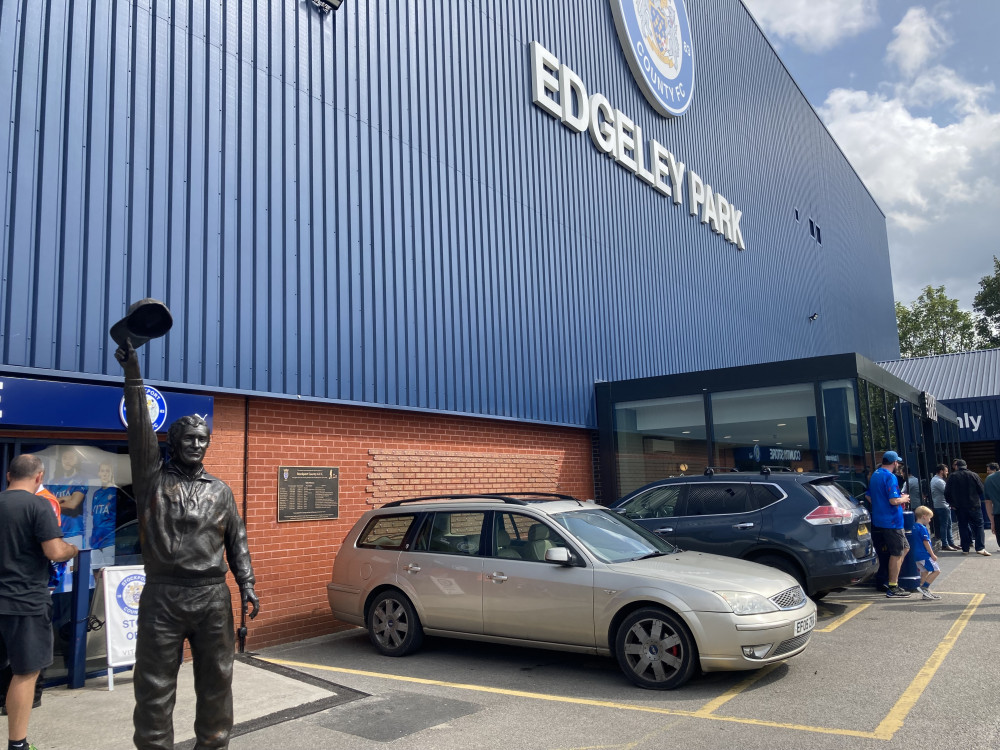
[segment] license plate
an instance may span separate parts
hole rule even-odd
[[[801,635],[810,631],[815,627],[816,621],[816,615],[813,614],[805,618],[799,620],[795,622],[794,631],[794,635],[797,636]]]
[[[860,537],[865,536],[869,534],[869,530],[866,524],[860,524],[858,528],[858,536]]]

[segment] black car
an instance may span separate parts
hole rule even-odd
[[[681,476],[656,481],[630,493],[611,507],[680,548],[741,558],[774,567],[794,576],[810,596],[819,599],[831,590],[863,581],[875,573],[878,564],[870,533],[870,515],[838,483],[835,475],[764,470],[760,473],[708,470],[704,476]]]

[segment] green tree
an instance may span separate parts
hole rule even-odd
[[[1000,347],[1000,261],[997,256],[993,256],[994,270],[992,274],[982,277],[979,282],[980,288],[975,297],[973,307],[978,316],[976,322],[976,326],[980,341],[980,348],[991,348]]]
[[[917,299],[909,306],[896,302],[895,306],[899,333],[901,354],[904,358],[935,355],[977,349],[976,325],[973,313],[959,309],[957,299],[949,298],[945,293],[944,286],[935,287],[928,285]]]

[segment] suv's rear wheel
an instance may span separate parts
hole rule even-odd
[[[620,667],[628,678],[638,686],[649,689],[674,689],[688,681],[694,673],[697,662],[697,652],[693,638],[679,617],[663,609],[650,607],[638,610],[627,617],[620,625],[615,640],[615,651]]]
[[[379,595],[372,603],[368,611],[366,624],[371,642],[382,654],[390,656],[402,656],[411,653],[419,648],[423,639],[423,633],[419,618],[412,604],[407,597],[397,590],[387,590]]]

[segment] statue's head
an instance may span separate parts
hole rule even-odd
[[[211,440],[209,428],[205,419],[197,415],[192,415],[179,418],[171,424],[168,433],[168,444],[173,461],[190,469],[197,468],[203,461]]]

